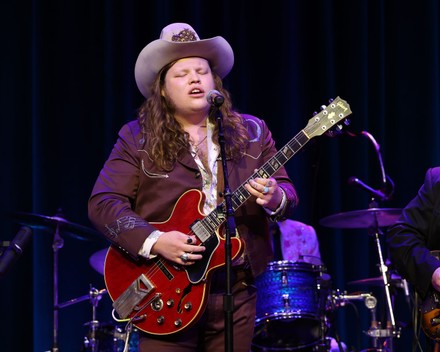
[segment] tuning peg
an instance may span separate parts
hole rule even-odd
[[[329,99],[329,103],[331,103],[335,100],[332,98],[331,98]]]
[[[351,122],[350,119],[346,118],[343,122],[346,126],[350,125]]]
[[[316,116],[318,114],[315,110],[315,113],[314,111],[312,116]]]
[[[336,137],[342,134],[343,128],[342,124],[337,124],[330,130],[325,133],[328,137],[332,137],[330,138]]]
[[[332,130],[328,130],[330,131],[326,131],[325,134],[326,136],[331,138],[336,137],[339,133],[338,131]]]
[[[321,105],[320,109],[323,110],[327,107],[325,105]]]

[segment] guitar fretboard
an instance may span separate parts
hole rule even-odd
[[[309,120],[308,125],[293,138],[260,168],[254,173],[233,192],[231,196],[233,211],[236,211],[251,195],[244,186],[252,179],[258,177],[266,179],[271,177],[279,168],[283,166],[307,144],[312,137],[320,135],[326,132],[348,116],[351,112],[347,103],[338,97],[326,108]],[[200,240],[204,242],[214,235],[216,230],[226,221],[225,217],[226,203],[224,200],[218,207],[203,219],[193,224],[191,228]]]

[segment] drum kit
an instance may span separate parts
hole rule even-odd
[[[349,294],[332,289],[331,279],[322,263],[302,261],[293,262],[284,260],[269,263],[267,270],[255,280],[258,291],[257,307],[252,351],[258,352],[279,351],[347,351],[338,339],[336,349],[329,347],[335,340],[327,336],[331,326],[331,316],[336,309],[352,301],[362,301],[371,313],[371,325],[369,330],[365,332],[372,342],[372,347],[363,351],[393,352],[393,339],[400,337],[400,331],[395,322],[390,291],[390,286],[401,287],[407,284],[399,275],[390,273],[383,259],[379,237],[380,229],[394,223],[400,215],[401,209],[372,208],[363,210],[340,213],[321,219],[320,224],[327,227],[346,229],[366,229],[376,242],[377,246],[381,276],[354,281],[348,283],[383,287],[385,291],[388,321],[385,329],[382,329],[375,316],[377,300],[371,293]],[[59,304],[58,297],[58,254],[64,243],[62,235],[66,235],[82,240],[90,240],[102,238],[97,232],[89,228],[70,222],[59,212],[55,217],[28,213],[14,213],[13,218],[20,224],[53,232],[53,339],[52,352],[58,351],[58,315],[60,309],[88,300],[92,307],[92,320],[84,324],[89,330],[84,339],[82,351],[96,352],[101,351],[124,352],[128,351],[133,352],[138,350],[139,333],[136,328],[119,326],[113,323],[103,324],[96,319],[96,311],[100,300],[108,291],[91,287],[88,294]],[[108,249],[103,249],[94,253],[89,259],[89,264],[94,270],[103,275],[105,258]]]
[[[48,216],[37,214],[22,212],[15,213],[11,215],[12,219],[22,225],[53,233],[52,250],[53,248],[53,338],[51,352],[59,352],[59,310],[81,302],[89,301],[92,307],[92,319],[84,324],[89,329],[83,341],[81,351],[86,352],[101,352],[105,351],[114,352],[133,352],[138,351],[138,346],[139,338],[137,329],[131,326],[122,326],[112,323],[102,323],[97,320],[97,311],[98,303],[107,292],[106,288],[99,290],[91,286],[88,294],[59,303],[59,251],[64,247],[64,241],[63,236],[68,236],[75,239],[86,241],[90,241],[102,239],[102,236],[96,231],[87,227],[66,220],[60,209],[55,216]],[[101,250],[90,257],[89,261],[92,267],[100,273],[103,274],[105,256],[107,250]]]
[[[386,327],[382,329],[381,322],[376,319],[377,298],[373,294],[364,292],[352,294],[331,289],[331,277],[327,274],[325,266],[303,261],[292,262],[284,260],[269,263],[267,270],[255,280],[258,291],[257,312],[252,352],[287,351],[319,352],[338,351],[348,351],[342,342],[328,336],[331,325],[331,317],[336,309],[354,301],[362,301],[371,314],[370,328],[364,332],[371,340],[371,347],[360,352],[372,351],[389,352],[394,351],[393,340],[400,337],[400,327],[396,326],[393,309],[393,302],[389,288],[393,287],[408,289],[406,280],[388,270],[388,263],[384,261],[379,237],[381,229],[395,223],[401,214],[401,209],[372,207],[368,209],[339,213],[321,219],[320,224],[326,227],[344,229],[366,229],[376,242],[381,276],[348,282],[349,285],[366,285],[383,287],[386,299]]]

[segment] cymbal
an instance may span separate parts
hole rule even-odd
[[[82,240],[93,240],[102,238],[102,236],[96,231],[90,228],[68,221],[60,215],[51,216],[22,212],[18,212],[11,215],[14,220],[20,224],[53,232],[58,228],[62,234],[64,233],[74,238]]]
[[[384,286],[383,276],[378,276],[380,277],[368,278],[354,281],[348,282],[348,285],[358,285],[379,286]],[[396,274],[391,274],[391,276],[388,281],[390,285],[393,285],[398,287],[402,287],[402,278],[400,275]]]
[[[100,300],[103,294],[104,294],[108,293],[106,289],[96,290],[98,289],[92,288],[89,293],[89,294],[75,298],[59,304],[57,307],[61,309],[77,303],[84,302],[82,301],[88,300],[92,301],[95,299]]]
[[[104,273],[104,266],[106,255],[108,251],[108,248],[105,248],[94,253],[89,259],[89,263],[92,267],[95,270],[99,273],[103,275]]]
[[[368,208],[370,209],[359,210],[339,213],[328,216],[320,220],[320,224],[323,226],[335,228],[370,228],[385,227],[394,224],[400,217],[402,210],[397,208]]]

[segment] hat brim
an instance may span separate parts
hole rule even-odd
[[[145,98],[149,98],[151,86],[159,71],[166,65],[171,62],[182,58],[191,57],[200,57],[204,58],[210,62],[211,69],[223,78],[231,71],[234,61],[234,56],[232,48],[229,44],[223,37],[218,36],[213,38],[189,42],[172,42],[161,39],[156,40],[150,43],[143,49],[139,55],[135,65],[135,78],[138,88]]]

